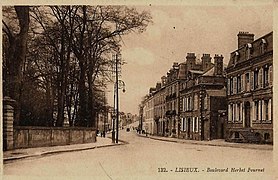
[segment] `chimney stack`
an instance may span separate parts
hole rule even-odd
[[[192,69],[193,69],[193,68],[196,64],[196,58],[195,53],[187,53],[186,60],[187,68],[187,72]]]
[[[180,67],[179,66],[178,62],[174,62],[172,67],[175,71],[176,70]]]
[[[185,63],[181,63],[179,66],[178,79],[185,79],[186,71],[186,67]]]
[[[217,54],[215,54],[214,61],[215,66],[214,69],[214,75],[218,76],[222,76],[223,74],[223,58],[224,58],[221,54],[220,56]]]
[[[162,86],[165,86],[167,81],[167,77],[166,76],[162,76],[161,78]]]
[[[254,34],[250,34],[249,32],[239,32],[237,36],[238,36],[238,49],[249,43],[252,43],[254,40]]]
[[[156,85],[156,91],[158,91],[161,87],[161,83],[159,82],[157,82]]]
[[[205,71],[210,67],[211,63],[211,59],[210,54],[203,54],[202,59],[201,57],[202,61],[202,70]]]

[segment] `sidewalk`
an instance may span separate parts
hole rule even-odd
[[[257,144],[239,143],[235,143],[227,142],[223,139],[219,139],[208,141],[202,141],[190,140],[167,137],[157,136],[150,135],[146,136],[146,134],[142,135],[143,134],[137,134],[138,136],[152,139],[157,140],[171,142],[179,143],[192,144],[200,145],[215,146],[227,147],[238,148],[252,149],[261,150],[273,150],[273,145],[263,144]]]
[[[117,144],[112,143],[112,139],[111,138],[107,138],[97,137],[97,142],[93,143],[79,144],[68,145],[60,146],[40,147],[36,148],[32,148],[18,149],[6,151],[3,152],[3,159],[4,163],[8,161],[16,160],[26,158],[48,155],[57,153],[70,152],[76,151],[87,150],[98,148],[113,146],[122,145],[126,144],[127,143],[119,140],[119,143]]]

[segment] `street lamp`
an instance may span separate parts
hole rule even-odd
[[[114,110],[116,110],[115,114],[116,116],[116,143],[118,143],[118,139],[119,125],[119,94],[118,90],[122,88],[123,88],[123,92],[125,92],[125,85],[124,81],[118,79],[119,77],[119,72],[118,65],[120,65],[119,61],[120,57],[120,53],[116,53],[115,58],[115,70],[116,80],[114,86]],[[113,124],[112,141],[114,144],[115,140],[115,133],[114,128],[115,128],[114,124],[115,118],[113,118]],[[116,97],[116,101],[115,99]],[[115,104],[116,102],[116,106]]]
[[[119,98],[119,94],[118,90],[120,89],[123,89],[123,93],[125,93],[126,89],[125,91],[125,85],[124,81],[120,80],[119,81],[116,73],[116,81],[115,85],[116,93],[116,143],[118,143],[119,129],[119,100],[118,96]],[[117,73],[117,68],[116,71]]]
[[[200,88],[201,86],[200,93],[200,114],[201,120],[200,118],[201,122],[201,140],[204,140],[204,113],[203,115],[204,111],[204,99],[206,95],[205,86],[206,85],[201,85]]]

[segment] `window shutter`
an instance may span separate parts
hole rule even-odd
[[[258,104],[259,108],[257,109],[259,109],[258,116],[258,120],[261,120],[261,105],[262,107],[261,99]]]
[[[266,108],[265,107],[266,105],[264,100],[262,100],[262,118],[260,119],[265,120],[266,120],[265,110]]]
[[[240,120],[245,121],[244,117],[245,118],[244,105],[244,103],[241,103],[242,110],[241,111],[242,115],[242,119]]]
[[[227,94],[230,95],[230,79],[228,77],[227,82]]]
[[[250,74],[250,82],[249,80],[250,84],[251,87],[250,87],[252,91],[254,88],[254,74],[253,70]]]
[[[182,111],[186,110],[185,109],[185,98],[182,98]]]
[[[200,118],[196,117],[196,132],[200,131],[199,130],[199,119]]]
[[[184,131],[184,118],[182,118],[181,121],[181,131]]]
[[[194,106],[193,107],[194,103],[194,96],[192,96],[191,99],[191,110],[193,110]]]
[[[255,108],[255,102],[253,100],[252,104],[252,108],[251,119],[250,117],[251,121],[251,122],[255,119],[256,115],[255,117],[255,110],[256,106]]]
[[[228,104],[228,121],[231,121],[231,107],[230,106],[232,105]]]
[[[245,84],[245,74],[242,74],[241,77],[241,92],[242,92],[246,91],[244,90],[245,88],[244,89],[245,85],[244,82]]]
[[[272,99],[269,99],[268,106],[268,114],[269,120],[272,120],[272,101],[271,103]]]
[[[272,82],[273,78],[272,80],[273,75],[272,70],[272,66],[270,66],[269,69],[269,85],[272,86]]]
[[[195,117],[193,117],[192,121],[193,125],[192,123],[192,129],[194,133],[195,131]]]

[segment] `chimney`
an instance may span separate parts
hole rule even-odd
[[[152,95],[152,92],[153,94],[156,90],[156,88],[152,87],[149,89],[149,94]]]
[[[178,79],[185,79],[186,71],[186,67],[185,63],[181,63],[179,66]]]
[[[174,62],[172,67],[175,71],[176,70],[179,68],[179,64],[176,62]]]
[[[254,40],[254,34],[250,34],[249,32],[239,32],[237,36],[238,36],[238,49],[249,43],[252,43]]]
[[[221,54],[220,56],[217,54],[215,54],[214,61],[215,66],[214,69],[214,75],[218,76],[222,76],[223,74],[223,58],[224,58]]]
[[[201,57],[202,61],[202,70],[205,71],[210,67],[211,63],[211,59],[210,54],[203,54],[202,59]]]
[[[162,86],[165,86],[167,81],[167,77],[166,76],[162,76],[161,78]]]
[[[187,53],[186,60],[187,67],[187,71],[191,70],[192,69],[193,69],[196,64],[196,58],[195,53]]]
[[[156,91],[158,91],[161,87],[161,83],[159,82],[157,82],[156,85]]]

